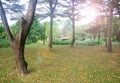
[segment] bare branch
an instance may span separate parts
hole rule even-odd
[[[58,0],[56,0],[55,4],[54,5],[53,9],[54,11],[58,2]]]

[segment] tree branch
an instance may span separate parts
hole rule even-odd
[[[38,0],[29,0],[29,4],[27,13],[24,18],[23,16],[20,21],[20,27],[18,32],[16,36],[16,40],[17,39],[22,41],[22,39],[27,39],[26,38],[29,32],[30,28],[30,27],[32,24],[34,17],[36,7],[37,1]],[[24,41],[25,40],[23,40],[23,41]]]
[[[56,6],[58,2],[58,0],[56,0],[55,4],[53,8],[54,12],[56,7]]]
[[[13,43],[14,39],[14,38],[11,32],[10,31],[10,30],[7,20],[5,12],[3,8],[1,0],[0,1],[0,13],[1,17],[4,27],[5,30],[9,40],[11,44]]]
[[[25,17],[25,19],[27,22],[27,28],[30,28],[31,24],[32,24],[35,12],[37,1],[38,0],[29,0],[29,4],[27,13]]]

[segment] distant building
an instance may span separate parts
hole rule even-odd
[[[68,40],[70,38],[68,37],[61,37],[60,40],[65,41],[63,40]]]

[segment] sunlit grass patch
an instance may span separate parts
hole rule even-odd
[[[28,67],[28,69],[30,72],[31,73],[23,77],[18,77],[14,72],[15,68],[14,57],[12,54],[11,50],[8,48],[4,49],[0,49],[0,82],[5,83],[29,83],[119,83],[120,81],[120,50],[119,52],[120,47],[119,46],[113,47],[113,53],[110,53],[106,52],[105,47],[99,46],[76,46],[75,48],[71,48],[68,46],[54,46],[53,52],[50,52],[46,46],[40,46],[42,47],[36,46],[30,46],[26,47],[25,54],[26,59],[29,64]]]

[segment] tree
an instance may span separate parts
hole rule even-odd
[[[11,16],[9,18],[12,20],[17,20],[22,16],[25,9],[24,4],[18,3],[21,1],[19,0],[3,0],[2,2],[5,12],[8,12],[5,14]]]
[[[117,12],[115,13],[119,15],[119,19],[120,19],[120,0],[115,0],[115,7],[117,11]]]
[[[38,21],[37,17],[36,15],[33,22],[33,26],[32,24],[30,31],[28,35],[27,42],[30,43],[28,42],[33,43],[37,42],[37,40],[40,40],[38,39],[43,40],[44,38],[44,27],[40,22],[39,24],[39,19]]]
[[[5,34],[5,30],[4,32],[3,26],[0,26],[0,38],[4,38],[6,35]]]
[[[94,26],[91,27],[85,30],[85,32],[90,33],[94,36],[93,37],[94,41],[95,41],[97,33],[99,33],[99,28]],[[98,36],[99,36],[99,35],[98,34]]]
[[[72,29],[71,25],[72,25],[71,21],[69,19],[65,21],[64,24],[63,28],[62,35],[64,35],[64,36],[68,34],[71,34]]]
[[[43,34],[43,44],[45,44],[46,36],[45,32],[46,34],[46,23],[44,23]]]
[[[113,19],[113,14],[114,16],[113,11],[115,7],[115,0],[106,0],[108,1],[104,0],[100,0],[102,1],[102,4],[101,4],[103,8],[103,12],[104,12],[107,18],[107,32],[106,33],[107,37],[107,41],[106,39],[107,43],[107,50],[108,52],[112,52],[112,29],[113,25],[112,27]]]
[[[1,0],[0,1],[0,11],[1,17],[4,27],[5,30],[11,45],[13,50],[13,52],[15,56],[16,65],[16,69],[17,73],[21,75],[28,74],[27,66],[28,64],[25,59],[24,55],[24,51],[26,38],[28,34],[33,21],[34,16],[35,12],[36,4],[37,4],[37,0],[29,0],[28,10],[25,16],[21,18],[20,23],[19,29],[16,35],[14,37],[12,34],[9,27],[6,16],[4,10],[4,8],[3,8]]]
[[[102,9],[102,13],[103,12],[106,14],[104,16],[108,17],[107,18],[107,33],[106,31],[107,35],[107,50],[108,52],[112,52],[112,40],[111,42],[112,36],[112,29],[113,17],[114,13],[113,15],[113,10],[115,13],[114,9],[115,7],[115,3],[118,1],[114,0],[97,0],[100,5],[101,5]],[[96,0],[95,0],[95,1],[96,1]]]
[[[114,17],[113,20],[113,41],[117,41],[120,42],[120,21],[118,17]]]
[[[79,16],[79,11],[78,11],[80,8],[80,3],[81,3],[85,0],[65,0],[60,3],[62,7],[64,7],[65,8],[64,13],[65,16],[70,18],[70,19],[72,23],[72,36],[71,45],[69,46],[74,47],[75,39],[75,20],[79,18],[80,14]],[[79,8],[79,9],[78,10],[78,8]]]
[[[53,21],[55,9],[57,4],[58,0],[49,0],[50,12],[50,34],[49,39],[49,43],[48,47],[49,45],[49,50],[53,49],[52,48],[52,43],[53,37],[52,36],[53,32],[52,34],[53,26]]]
[[[112,40],[111,42],[112,34],[112,26],[113,18],[113,14],[114,2],[116,1],[113,0],[111,2],[110,0],[109,9],[109,16],[107,21],[108,29],[108,41],[107,50],[108,52],[112,52]]]
[[[29,43],[34,43],[38,41],[36,40],[40,40],[38,39],[43,40],[44,40],[44,28],[43,24],[40,23],[36,15],[33,21],[33,24],[32,25],[29,33],[27,39],[26,43],[28,44]],[[18,20],[16,23],[10,26],[10,29],[13,35],[15,36],[17,33],[18,28],[20,24],[20,23]]]
[[[106,26],[107,22],[106,17],[102,18],[102,20],[101,31],[103,34],[103,38],[105,39],[103,39],[105,43],[105,44],[106,49],[108,44],[106,43],[108,43],[107,40],[107,30],[108,32],[107,28],[107,24]]]
[[[43,9],[47,10],[45,11],[46,13],[45,14],[41,14],[42,17],[45,18],[49,16],[50,16],[50,31],[49,38],[49,42],[48,46],[50,51],[52,50],[52,46],[53,34],[53,19],[55,16],[55,11],[58,1],[59,0],[45,0],[47,1],[41,0],[40,3],[42,3],[47,4],[45,3],[50,4],[45,6],[47,7],[43,8]]]
[[[49,25],[50,27],[50,22],[45,22],[43,26],[44,26],[44,31],[45,29],[44,33],[44,37],[46,40],[46,37],[48,41],[50,34],[50,30]],[[57,29],[58,31],[57,26],[57,24],[54,20],[53,23],[53,28],[52,32],[53,32],[52,36],[55,38],[59,36],[58,35]]]

